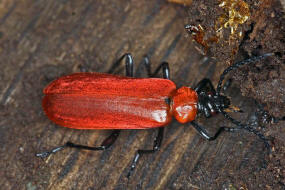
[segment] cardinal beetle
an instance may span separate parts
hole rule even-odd
[[[244,65],[252,63],[270,56],[280,56],[280,53],[268,53],[263,55],[254,57],[248,59],[234,64],[225,69],[221,75],[216,90],[209,79],[204,79],[198,83],[195,88],[183,87],[176,89],[176,85],[170,80],[170,72],[168,63],[164,62],[152,73],[149,60],[146,57],[144,63],[149,77],[155,77],[161,69],[164,78],[134,78],[133,69],[133,60],[131,54],[125,54],[114,64],[108,73],[113,73],[125,58],[126,77],[109,74],[97,73],[77,73],[61,77],[48,85],[44,90],[45,95],[42,102],[43,109],[49,119],[59,125],[71,128],[80,129],[113,129],[111,135],[104,140],[100,147],[92,147],[68,142],[64,145],[45,152],[36,154],[36,156],[44,158],[67,147],[91,150],[104,150],[109,148],[116,140],[119,135],[121,129],[143,129],[158,128],[158,133],[154,141],[153,148],[148,150],[138,150],[134,156],[128,176],[129,177],[134,169],[141,155],[155,152],[159,150],[163,138],[164,126],[170,123],[172,116],[181,123],[190,123],[197,131],[201,136],[210,141],[216,139],[222,131],[232,132],[241,129],[245,129],[255,134],[265,143],[266,147],[270,147],[268,141],[263,134],[252,128],[234,119],[226,113],[225,109],[230,108],[231,104],[229,98],[221,94],[221,90],[225,85],[222,84],[226,74]],[[235,128],[225,127],[220,127],[216,133],[212,136],[200,125],[195,120],[197,115],[201,114],[208,118],[216,114],[220,113],[237,126]]]

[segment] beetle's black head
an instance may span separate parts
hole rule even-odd
[[[198,112],[204,114],[207,118],[212,116],[216,114],[229,107],[231,103],[228,97],[221,95],[217,95],[202,93],[201,92],[198,96]]]

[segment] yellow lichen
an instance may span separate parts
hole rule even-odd
[[[204,47],[204,51],[207,52],[211,44],[221,42],[221,46],[227,45],[222,42],[228,42],[233,47],[232,52],[233,56],[237,52],[238,48],[238,42],[241,37],[242,39],[243,33],[242,28],[239,26],[246,22],[250,17],[250,12],[249,5],[245,2],[241,0],[219,0],[219,5],[224,11],[224,13],[218,16],[218,17],[215,21],[215,34],[210,35],[212,36],[206,35],[210,33],[199,24],[198,25],[190,24],[186,25],[186,29],[188,33],[192,35],[194,41],[195,41]],[[225,35],[224,37],[225,31],[229,28],[230,29],[229,40],[225,40]],[[208,30],[213,30],[213,28],[209,28]]]
[[[220,2],[219,7],[223,8],[225,12],[225,13],[221,15],[218,19],[218,21],[216,24],[216,30],[217,34],[221,37],[224,28],[230,28],[231,34],[230,38],[242,37],[243,34],[242,31],[238,31],[238,26],[244,23],[248,20],[250,16],[250,12],[249,7],[247,3],[241,0],[219,0]]]

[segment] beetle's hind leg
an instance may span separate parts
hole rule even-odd
[[[55,153],[67,147],[81,149],[98,151],[96,150],[105,150],[112,146],[115,142],[118,136],[119,136],[120,130],[114,130],[111,134],[111,135],[106,138],[102,143],[101,146],[96,147],[92,147],[83,145],[76,144],[71,142],[67,142],[65,145],[61,146],[55,148],[50,151],[43,152],[41,153],[37,153],[36,156],[39,157],[43,158],[47,157],[51,154]],[[130,77],[133,77],[133,59],[131,55],[132,54],[127,53],[122,56],[115,62],[111,68],[108,73],[114,73],[120,65],[123,60],[124,58],[125,60],[125,65],[126,75]]]
[[[77,148],[77,149],[94,150],[94,151],[101,150],[105,150],[112,146],[115,142],[116,141],[118,136],[119,136],[120,130],[113,130],[113,131],[110,136],[109,136],[102,142],[101,146],[96,147],[92,147],[83,145],[76,144],[71,142],[68,142],[63,146],[58,147],[49,152],[41,153],[42,154],[37,154],[37,156],[44,157],[44,155],[49,155],[50,153],[54,153],[66,147]],[[125,60],[125,66],[126,76],[131,77],[133,77],[134,63],[131,54],[127,53],[123,55],[113,64],[113,65],[109,71],[108,73],[115,73],[117,68],[119,68],[120,65],[124,58]]]
[[[53,154],[68,147],[72,148],[88,150],[92,150],[96,151],[100,150],[104,150],[108,149],[111,145],[113,145],[119,135],[120,131],[121,130],[116,130],[112,132],[110,136],[105,139],[102,143],[101,146],[96,147],[92,147],[83,145],[75,144],[71,142],[67,142],[65,145],[61,146],[55,148],[50,151],[43,152],[41,153],[37,153],[36,156],[39,157],[43,158],[47,157],[51,154]]]

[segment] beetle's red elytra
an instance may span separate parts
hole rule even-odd
[[[49,119],[61,126],[79,129],[144,129],[165,126],[170,122],[173,115],[179,122],[184,123],[189,122],[194,120],[196,116],[197,110],[198,94],[192,89],[184,86],[176,91],[176,85],[171,81],[167,79],[155,78],[140,78],[122,77],[110,74],[96,73],[76,73],[70,75],[61,77],[48,85],[44,90],[45,97],[43,99],[42,105],[45,112]]]

